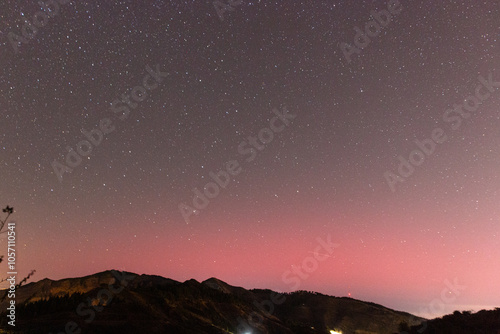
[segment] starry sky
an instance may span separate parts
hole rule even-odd
[[[35,280],[83,276],[110,269],[160,275],[178,280],[217,278],[236,286],[292,291],[282,277],[292,266],[300,266],[318,246],[318,237],[338,244],[333,253],[300,281],[300,289],[365,300],[426,316],[500,306],[500,268],[497,264],[500,253],[500,87],[499,54],[500,12],[497,1],[402,1],[385,25],[370,25],[373,13],[388,12],[388,1],[247,1],[221,6],[211,1],[103,1],[62,1],[44,9],[34,1],[3,0],[0,9],[0,204],[14,206],[17,231],[17,259],[20,276],[36,268]],[[432,311],[428,306],[434,299],[441,301],[446,279],[467,287]],[[210,197],[193,204],[194,195],[207,189]],[[219,173],[219,187],[211,175]],[[7,247],[4,233],[0,243]]]

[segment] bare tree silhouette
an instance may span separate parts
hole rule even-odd
[[[2,209],[2,213],[7,213],[7,216],[2,221],[0,218],[0,234],[8,232],[8,230],[2,231],[8,219],[14,212],[14,208],[7,205],[6,208]],[[17,290],[18,288],[22,286],[22,284],[26,283],[29,278],[37,271],[35,270],[31,270],[29,274],[15,285],[15,289]],[[0,298],[0,302],[4,300],[7,297],[9,289],[6,289],[4,295]],[[3,260],[3,255],[0,255],[0,264]],[[7,280],[7,276],[6,278],[3,278],[0,282],[1,283]]]

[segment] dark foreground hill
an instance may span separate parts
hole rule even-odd
[[[424,323],[420,326],[416,326],[407,331],[408,333],[413,334],[425,333],[434,334],[432,333],[449,334],[500,334],[500,308],[491,311],[483,310],[473,314],[468,311],[463,312],[455,311],[452,315],[447,315],[441,318],[434,319]]]
[[[183,283],[162,277],[112,271],[108,271],[80,278],[73,278],[54,281],[47,279],[21,287],[16,293],[16,320],[15,332],[20,333],[105,333],[109,334],[120,333],[253,333],[329,333],[335,331],[345,334],[364,334],[375,333],[390,334],[398,332],[402,324],[415,325],[416,334],[422,327],[421,323],[432,323],[406,313],[392,310],[379,305],[348,298],[331,297],[317,293],[301,291],[289,294],[278,294],[268,290],[250,290],[231,286],[215,278],[200,282],[189,280]],[[0,328],[12,331],[13,327],[6,324],[9,320],[4,312],[0,317]],[[8,299],[0,303],[0,310],[6,310]]]

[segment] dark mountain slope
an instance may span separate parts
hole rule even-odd
[[[95,333],[250,333],[328,333],[332,330],[340,331],[344,334],[357,333],[361,334],[374,333],[391,334],[397,331],[401,321],[414,326],[424,320],[405,313],[392,310],[379,305],[348,298],[341,298],[303,291],[280,295],[270,290],[249,290],[239,287],[235,287],[213,277],[201,283],[193,279],[182,283],[163,277],[111,271],[107,271],[84,277],[54,281],[46,279],[21,287],[16,294],[17,310],[16,331],[24,333],[64,333],[67,325],[68,332]],[[0,318],[1,329],[10,329],[5,313]],[[0,304],[1,309],[5,310],[7,305],[5,301]]]

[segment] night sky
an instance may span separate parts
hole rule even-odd
[[[428,316],[469,309],[500,307],[500,11],[498,1],[232,1],[233,5],[217,6],[212,1],[62,1],[45,9],[51,17],[37,14],[35,34],[24,20],[32,26],[35,14],[43,10],[37,1],[3,0],[0,5],[0,206],[13,205],[16,214],[19,276],[36,269],[31,281],[82,276],[109,269],[155,274],[182,281],[192,278],[201,281],[213,276],[233,285],[287,291],[295,288],[376,302],[388,307]],[[294,286],[283,276],[315,255],[329,255]],[[338,244],[331,254],[316,251],[319,238]],[[446,281],[467,287],[450,297]],[[433,300],[443,301],[443,307],[426,312]],[[1,243],[6,253],[5,233]]]

